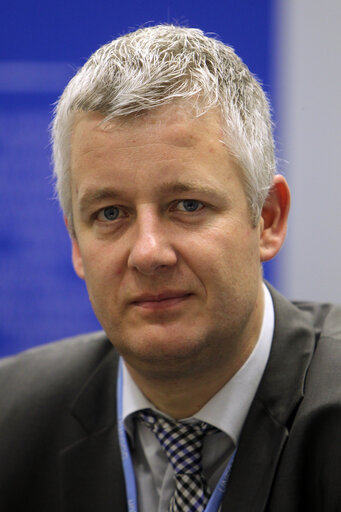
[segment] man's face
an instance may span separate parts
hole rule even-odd
[[[221,140],[222,136],[218,113],[212,111],[196,119],[175,107],[164,107],[155,113],[122,122],[113,121],[109,127],[99,123],[103,118],[97,113],[79,114],[73,130],[71,165],[73,212],[76,235],[73,239],[73,260],[77,274],[85,279],[93,308],[109,338],[131,367],[148,375],[162,375],[173,372],[183,373],[202,372],[207,368],[243,362],[258,337],[262,316],[261,270],[259,249],[261,226],[253,227],[239,171]]]

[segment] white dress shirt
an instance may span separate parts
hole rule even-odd
[[[216,485],[237,445],[241,430],[264,371],[269,355],[272,341],[274,326],[274,311],[271,295],[264,284],[264,310],[262,326],[258,340],[250,356],[236,374],[192,417],[185,420],[189,422],[196,420],[204,421],[218,428],[222,432],[205,438],[202,455],[203,472],[212,492]],[[136,411],[146,408],[156,409],[138,388],[123,363],[123,421],[130,442],[131,452],[136,478],[139,512],[167,512],[170,500],[174,490],[173,470],[166,455],[154,434],[143,423],[139,422],[134,433],[134,427],[133,416]]]

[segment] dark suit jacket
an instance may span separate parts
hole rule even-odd
[[[127,507],[117,434],[116,415],[116,380],[117,354],[102,332],[48,345],[2,361],[0,365],[0,512],[125,512]],[[341,510],[341,308],[303,303],[296,307],[272,290],[276,316],[274,340],[269,362],[245,423],[221,512],[303,512],[334,512]]]

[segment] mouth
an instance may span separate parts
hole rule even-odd
[[[172,308],[177,305],[187,300],[193,294],[184,292],[164,292],[164,293],[153,295],[155,294],[144,294],[138,297],[131,302],[132,305],[143,309],[150,310],[162,310]]]

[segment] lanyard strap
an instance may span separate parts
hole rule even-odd
[[[125,480],[129,512],[138,512],[138,507],[136,485],[135,475],[127,437],[124,427],[123,420],[123,386],[122,361],[120,357],[118,374],[117,391],[117,404],[118,422],[119,442]],[[227,486],[236,452],[236,449],[230,458],[230,459],[214,491],[211,496],[206,508],[204,512],[218,512]]]

